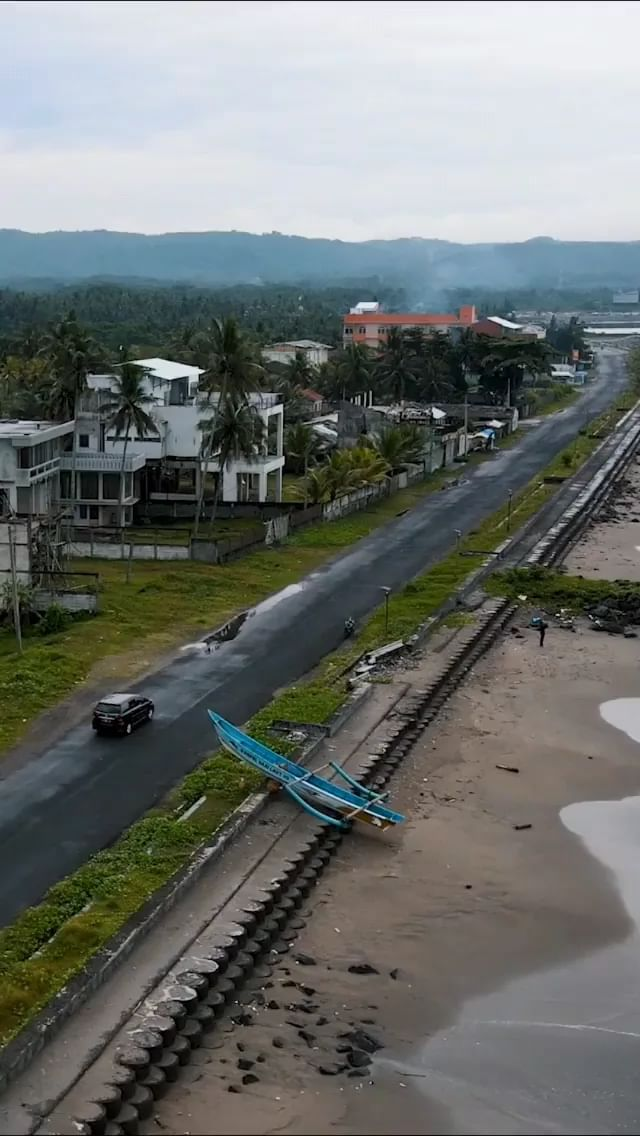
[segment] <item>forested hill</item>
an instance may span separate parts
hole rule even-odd
[[[640,242],[564,242],[545,237],[519,243],[462,245],[438,240],[415,238],[354,243],[270,233],[261,235],[238,232],[173,233],[152,236],[105,231],[32,233],[0,229],[0,282],[13,283],[45,278],[56,281],[79,281],[94,277],[135,278],[168,282],[186,281],[212,285],[272,282],[324,282],[376,276],[414,290],[416,302],[429,302],[439,291],[459,287],[515,288],[531,286],[638,287],[640,280]]]

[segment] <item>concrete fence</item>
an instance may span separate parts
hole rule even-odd
[[[92,592],[50,591],[43,589],[37,589],[34,593],[32,601],[34,608],[39,612],[45,611],[52,606],[58,606],[73,614],[84,612],[98,612],[98,595]]]
[[[152,560],[173,561],[190,559],[205,563],[218,564],[231,560],[250,550],[284,542],[290,532],[302,526],[322,521],[329,522],[367,508],[375,501],[393,494],[424,477],[422,466],[413,466],[406,470],[385,480],[377,485],[366,487],[344,494],[325,504],[297,507],[280,504],[278,512],[267,511],[262,517],[263,523],[262,529],[255,529],[215,540],[204,537],[191,538],[185,533],[184,544],[163,543],[161,539],[140,543],[126,539],[126,530],[121,534],[114,531],[78,533],[67,544],[67,553],[77,558],[91,558],[115,560]],[[437,445],[434,449],[434,469],[442,462],[442,447]]]

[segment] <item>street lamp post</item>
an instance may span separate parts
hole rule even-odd
[[[513,490],[509,488],[508,492],[507,515],[507,532],[510,532],[511,528],[511,516],[512,510]]]
[[[388,632],[389,620],[389,599],[391,591],[391,588],[387,586],[382,586],[381,589],[383,591],[385,598],[385,636]]]

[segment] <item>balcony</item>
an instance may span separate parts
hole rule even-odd
[[[47,480],[51,475],[56,473],[59,468],[65,468],[61,466],[61,460],[58,456],[28,468],[17,468],[15,475],[15,486],[24,488],[43,480]]]
[[[78,473],[87,472],[121,473],[123,469],[123,460],[122,455],[96,451],[90,452],[81,452],[64,453],[60,459],[60,469],[78,472]],[[133,473],[143,468],[146,462],[146,457],[142,454],[128,452],[124,459],[124,473]]]

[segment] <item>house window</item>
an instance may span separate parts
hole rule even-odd
[[[85,505],[79,505],[77,509],[79,519],[86,520],[88,515],[88,507]]]
[[[89,506],[89,519],[92,521],[98,521],[99,517],[99,508],[96,506]]]
[[[79,435],[79,448],[89,448],[89,435],[85,433]]]
[[[367,335],[366,334],[366,327],[362,326],[359,329],[359,334]]]
[[[120,474],[112,473],[103,473],[102,496],[104,500],[119,500],[120,490]]]
[[[345,327],[344,332],[345,330],[345,335],[350,336],[353,334],[353,329],[350,327]]]

